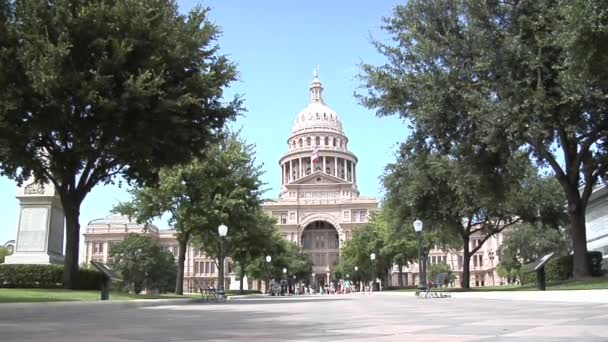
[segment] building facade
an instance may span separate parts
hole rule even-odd
[[[313,274],[310,282],[317,286],[325,284],[333,279],[334,269],[339,257],[342,244],[351,238],[353,230],[367,222],[372,211],[377,208],[377,200],[372,197],[364,197],[360,195],[357,185],[358,174],[357,169],[358,157],[348,149],[349,141],[338,114],[326,104],[323,95],[324,88],[315,69],[314,77],[310,87],[310,102],[295,118],[287,143],[287,152],[278,160],[281,171],[281,189],[278,199],[263,202],[263,208],[266,213],[276,218],[278,229],[284,238],[300,245],[313,262]]]
[[[587,244],[588,250],[598,251],[602,252],[604,260],[603,265],[604,269],[608,269],[608,187],[606,183],[596,186],[589,200],[586,210],[586,222]]]
[[[131,233],[147,235],[158,241],[165,250],[173,254],[177,261],[179,247],[175,235],[175,231],[171,229],[159,230],[154,224],[139,224],[125,216],[117,214],[113,214],[102,218],[94,220],[88,223],[84,232],[84,262],[88,264],[92,260],[107,263],[112,261],[111,253],[113,245],[122,241]],[[199,286],[203,288],[212,287],[217,287],[218,272],[215,260],[206,256],[203,252],[190,245],[187,249],[184,267],[184,292],[192,293],[199,292]],[[231,260],[226,260],[224,265],[225,283],[226,289],[230,288],[232,265]]]

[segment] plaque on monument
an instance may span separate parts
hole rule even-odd
[[[17,246],[17,251],[30,252],[40,252],[45,250],[45,244],[47,223],[48,209],[46,208],[33,208],[23,208],[22,211],[18,233]]]

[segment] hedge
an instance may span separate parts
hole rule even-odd
[[[573,255],[568,255],[564,256],[558,257],[549,261],[545,267],[546,277],[546,281],[550,282],[567,280],[573,278]],[[589,251],[587,256],[591,265],[591,275],[594,277],[602,276],[601,264],[602,260],[602,253],[597,251]],[[522,284],[536,283],[536,272],[527,272],[526,268],[522,267],[520,278]]]
[[[23,264],[0,264],[0,288],[62,288],[63,265],[45,265]],[[100,289],[101,275],[98,271],[89,269],[79,269],[79,280],[76,289],[81,290],[96,290]]]

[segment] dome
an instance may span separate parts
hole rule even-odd
[[[311,103],[298,114],[293,123],[291,136],[308,131],[332,131],[340,134],[344,134],[342,123],[338,115],[335,111],[325,104],[322,95],[324,89],[321,82],[318,77],[317,69],[315,69],[314,78],[310,87]]]
[[[318,130],[328,130],[344,134],[342,124],[336,112],[322,102],[312,102],[304,109],[299,113],[294,121],[292,128],[292,135],[294,135],[305,131]]]

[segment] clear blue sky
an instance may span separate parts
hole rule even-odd
[[[353,95],[360,85],[356,77],[361,62],[379,64],[385,60],[370,45],[370,37],[385,40],[387,36],[380,30],[381,18],[390,14],[397,1],[277,1],[218,0],[201,3],[212,8],[210,18],[223,29],[223,34],[219,41],[222,51],[237,63],[241,78],[229,89],[228,95],[241,94],[244,98],[247,111],[236,123],[247,141],[255,144],[258,163],[263,163],[265,171],[264,179],[270,189],[265,197],[276,197],[280,188],[280,168],[277,161],[287,149],[286,139],[289,135],[293,119],[309,102],[308,90],[315,64],[319,66],[319,76],[325,87],[324,99],[340,116],[350,142],[349,149],[359,157],[358,172],[359,188],[363,196],[381,196],[380,176],[385,165],[394,160],[395,145],[408,135],[407,127],[398,118],[377,118],[374,113],[359,105]],[[81,212],[81,227],[93,219],[105,216],[117,201],[128,199],[125,189],[114,186],[96,186],[84,201]],[[0,207],[2,211],[0,231],[0,244],[16,237],[18,214],[18,202],[15,198],[15,182],[0,176]],[[188,11],[198,1],[179,1],[181,11]],[[158,222],[161,227],[166,227],[166,223]]]

